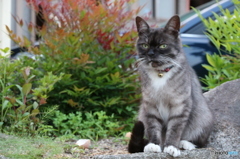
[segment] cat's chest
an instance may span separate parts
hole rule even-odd
[[[169,103],[170,105],[171,95],[169,94],[173,94],[171,92],[172,89],[169,87],[171,87],[169,84],[173,74],[174,73],[170,72],[166,73],[161,77],[158,76],[157,72],[156,72],[153,71],[148,73],[148,76],[150,80],[148,88],[149,89],[148,92],[152,92],[149,95],[150,98],[153,102],[155,106],[152,111],[155,111],[153,112],[156,116],[160,116],[164,121],[165,122],[167,122],[169,117],[170,112]]]
[[[160,100],[156,103],[152,103],[152,105],[148,105],[146,109],[144,109],[148,111],[148,113],[152,114],[158,118],[162,119],[165,123],[168,121],[170,113],[170,109],[169,105],[162,100]]]
[[[151,87],[149,88],[153,91],[156,91],[157,92],[161,90],[165,89],[165,88],[169,82],[171,78],[172,74],[172,72],[163,73],[163,76],[161,77],[159,77],[158,73],[154,71],[149,71],[148,74],[149,80],[150,78],[149,85],[147,85]]]
[[[169,107],[161,103],[158,103],[157,107],[157,111],[158,115],[162,118],[164,122],[167,122],[169,118],[170,111]]]

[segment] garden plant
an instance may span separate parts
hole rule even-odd
[[[28,31],[39,36],[39,46],[34,46],[33,42],[25,37],[18,36],[6,26],[9,36],[17,45],[27,48],[28,52],[34,54],[34,59],[27,57],[23,57],[17,60],[12,60],[7,56],[11,53],[9,48],[1,48],[0,52],[5,55],[0,57],[0,133],[24,136],[26,138],[4,140],[1,136],[0,155],[4,152],[7,157],[16,158],[41,158],[46,157],[50,158],[64,151],[59,143],[52,143],[52,138],[56,139],[81,138],[87,138],[95,140],[112,136],[117,136],[131,130],[140,97],[138,81],[138,77],[133,68],[135,57],[134,46],[137,33],[130,22],[141,9],[129,11],[125,10],[134,0],[62,0],[52,4],[50,0],[26,0],[30,7],[44,19],[44,25],[40,28],[31,23],[27,24],[21,19],[15,18],[16,22],[21,26],[27,25]],[[202,19],[207,28],[206,33],[215,46],[219,49],[219,54],[207,55],[208,65],[203,66],[210,72],[202,81],[207,85],[206,90],[211,89],[227,81],[240,78],[240,34],[239,30],[240,26],[240,4],[239,0],[233,0],[236,7],[232,15],[228,10],[222,10],[222,15],[215,15],[214,19]],[[30,136],[35,136],[34,140],[26,140]],[[37,136],[51,137],[46,140]]]
[[[13,132],[20,132],[34,135],[39,134],[51,136],[58,136],[70,134],[93,139],[117,135],[130,130],[133,123],[132,120],[136,114],[139,97],[138,91],[139,87],[137,82],[138,78],[132,67],[135,60],[134,47],[135,39],[137,34],[130,22],[139,11],[140,9],[129,11],[125,8],[134,1],[128,0],[119,0],[113,2],[109,0],[104,1],[92,0],[62,0],[57,3],[52,3],[51,0],[26,0],[33,9],[42,16],[44,23],[43,27],[39,28],[32,23],[26,25],[22,20],[15,17],[16,22],[21,26],[28,25],[28,31],[32,33],[36,32],[40,39],[38,48],[31,41],[25,37],[20,37],[7,27],[8,33],[12,40],[21,47],[27,48],[29,52],[34,54],[35,59],[24,57],[12,62],[9,59],[4,69],[10,69],[3,72],[3,77],[11,78],[11,80],[7,79],[1,82],[1,110],[4,115],[1,120],[1,131],[5,132],[9,129]],[[30,123],[21,122],[21,130],[15,131],[13,127],[18,117]],[[33,122],[34,127],[29,129]],[[6,76],[8,72],[13,73]]]
[[[202,80],[206,85],[206,90],[211,89],[225,82],[240,78],[240,38],[239,40],[240,34],[239,30],[240,26],[240,16],[239,18],[240,10],[240,2],[237,0],[233,0],[234,5],[235,3],[235,8],[232,15],[229,10],[221,10],[221,15],[214,14],[214,18],[204,19],[198,11],[196,10],[203,22],[207,29],[206,34],[219,51],[218,54],[211,55],[207,54],[207,60],[210,65],[204,65],[202,66],[208,70],[208,75]]]

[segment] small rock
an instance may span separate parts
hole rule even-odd
[[[76,142],[76,146],[77,145],[84,149],[88,149],[91,145],[91,141],[88,139],[80,139]]]
[[[127,132],[125,136],[125,137],[130,139],[132,134],[131,132]]]

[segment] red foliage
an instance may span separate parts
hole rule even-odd
[[[52,0],[25,0],[34,7],[36,11],[39,11],[39,6],[41,6],[44,19],[46,22],[46,26],[48,30],[50,28],[56,30],[53,32],[57,33],[66,34],[70,32],[84,32],[84,35],[90,35],[92,40],[97,39],[102,46],[105,50],[114,49],[112,46],[118,45],[122,41],[121,38],[124,38],[128,43],[132,41],[133,43],[136,34],[128,34],[133,31],[133,26],[127,26],[130,20],[138,13],[140,9],[130,11],[126,11],[126,4],[132,2],[132,0],[117,0],[113,1],[109,0],[61,0],[56,3],[53,3]],[[128,36],[128,38],[121,36],[116,36],[120,31],[124,31]],[[46,31],[45,33],[52,34]],[[114,45],[110,44],[114,43]]]

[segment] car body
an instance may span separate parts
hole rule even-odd
[[[180,17],[181,21],[181,25],[180,34],[181,40],[184,46],[183,48],[185,52],[190,65],[192,66],[199,77],[203,77],[207,74],[207,70],[205,70],[202,66],[202,64],[206,64],[208,63],[206,59],[206,53],[211,54],[218,53],[219,51],[218,50],[204,33],[206,30],[206,28],[196,12],[193,10]],[[230,0],[224,0],[217,2],[213,0],[197,8],[200,12],[204,19],[208,19],[210,17],[214,19],[214,13],[221,15],[221,8],[223,9],[227,9],[232,13],[235,7],[232,1]]]
[[[17,46],[15,48],[14,46],[11,50],[11,53],[10,58],[14,60],[18,59],[24,56],[25,56],[35,59],[35,55],[34,55],[27,50],[27,48],[23,47],[24,48]]]

